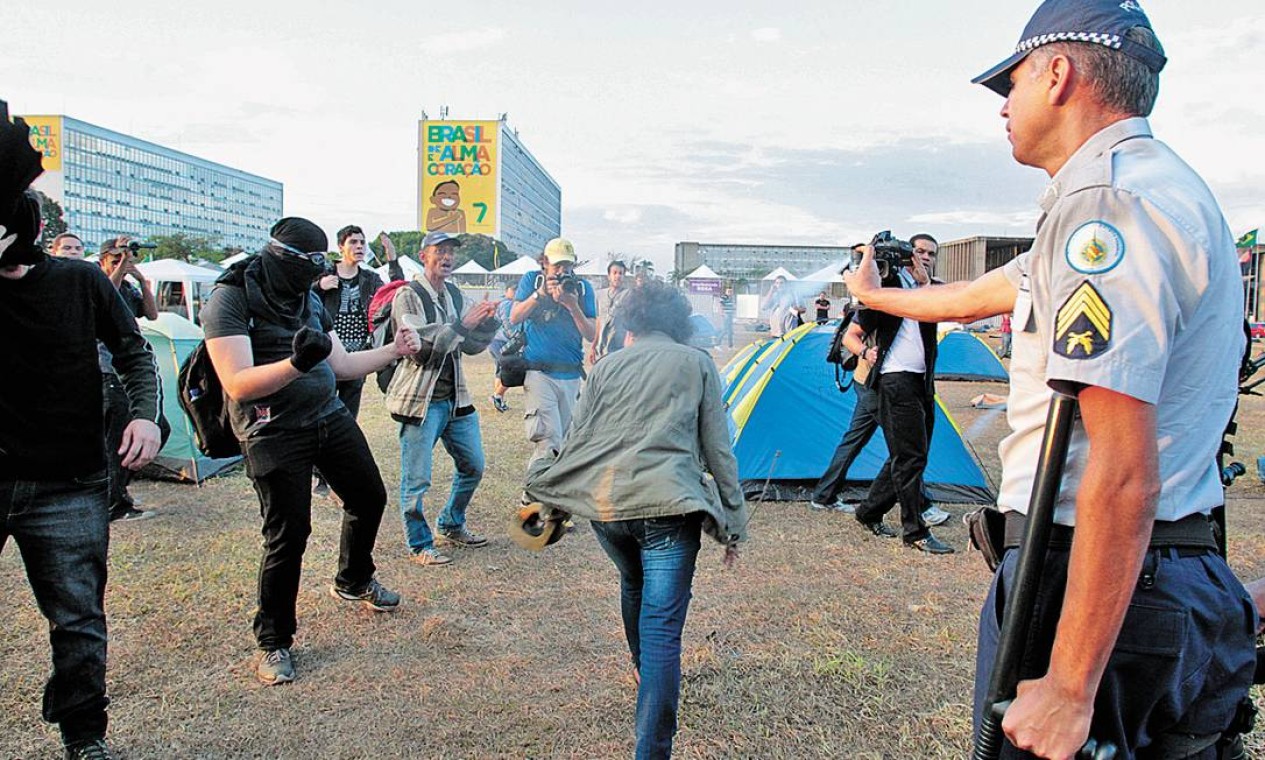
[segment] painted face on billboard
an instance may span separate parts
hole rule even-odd
[[[432,208],[428,210],[426,218],[426,231],[431,232],[440,231],[452,234],[466,233],[466,225],[465,212],[460,207],[460,185],[455,181],[446,181],[437,185],[431,194],[430,201]]]

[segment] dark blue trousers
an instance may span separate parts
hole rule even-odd
[[[846,481],[848,470],[879,427],[878,393],[856,382],[853,386],[856,397],[856,403],[849,427],[836,449],[826,472],[822,475],[814,489],[812,501],[819,504],[830,505],[837,499]]]
[[[1254,639],[1256,612],[1249,595],[1219,556],[1207,550],[1151,549],[1095,700],[1090,737],[1115,743],[1121,751],[1117,760],[1191,758],[1211,760],[1216,757],[1214,748],[1196,754],[1159,752],[1154,747],[1179,735],[1194,737],[1220,734],[1230,723],[1239,702],[1247,695],[1255,664]],[[1051,548],[1046,560],[1022,678],[1031,679],[1045,675],[1066,585],[1069,550]],[[975,687],[974,725],[977,730],[998,644],[999,627],[1007,586],[1013,579],[1018,551],[1009,550],[997,573],[981,613]],[[1015,749],[1007,741],[1000,756],[1006,760],[1034,756]]]

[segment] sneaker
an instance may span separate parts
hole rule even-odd
[[[445,565],[452,562],[451,558],[434,548],[428,548],[413,553],[410,558],[410,562],[421,566],[440,565]]]
[[[121,510],[111,512],[109,519],[110,522],[131,522],[150,518],[155,514],[151,511],[143,511],[131,506]]]
[[[258,662],[255,673],[258,680],[266,686],[277,685],[294,681],[296,674],[290,651],[286,647],[265,651]]]
[[[65,760],[113,760],[114,757],[103,738],[77,742],[65,747]]]
[[[809,506],[811,510],[818,511],[830,511],[834,509],[834,505],[829,505],[821,503],[814,501],[810,501]]]
[[[502,413],[508,411],[510,407],[503,397],[504,396],[492,395],[489,398],[493,406],[497,411]]]
[[[313,487],[312,491],[314,495],[322,497],[328,497],[331,492],[328,483],[322,478],[318,477]]]
[[[939,555],[950,554],[954,553],[954,549],[938,539],[933,535],[929,533],[926,537],[913,541],[906,541],[905,544],[908,548],[916,549],[925,553]]]
[[[946,511],[934,505],[927,508],[922,514],[922,519],[927,525],[932,527],[941,525],[947,522],[951,519],[952,515]]]
[[[845,514],[855,515],[857,507],[857,504],[847,503],[840,501],[836,501],[832,508],[836,511]]]
[[[331,586],[330,591],[332,596],[347,601],[358,602],[375,611],[382,612],[389,612],[397,608],[401,600],[400,595],[384,587],[375,577],[362,591],[356,592],[340,588],[336,585]]]
[[[898,537],[898,533],[880,520],[875,522],[869,523],[863,522],[858,520],[858,523],[877,537],[888,538],[894,538]]]
[[[448,531],[442,531],[438,537],[440,542],[466,548],[474,548],[483,546],[487,544],[487,539],[462,527],[456,530]]]

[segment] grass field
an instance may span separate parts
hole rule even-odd
[[[332,501],[317,500],[300,599],[295,684],[264,689],[253,678],[254,647],[250,627],[260,542],[257,500],[241,471],[200,487],[141,481],[131,489],[158,517],[113,529],[107,609],[110,627],[111,741],[126,758],[606,758],[631,756],[634,695],[619,619],[617,575],[585,525],[543,554],[528,554],[509,543],[504,530],[528,452],[521,424],[521,394],[511,393],[511,413],[497,414],[486,400],[492,367],[486,355],[467,362],[481,417],[488,468],[470,511],[470,526],[493,539],[487,548],[457,552],[452,566],[423,568],[409,565],[395,499],[399,466],[393,427],[375,389],[366,388],[362,420],[392,496],[378,541],[379,578],[406,598],[396,614],[373,614],[334,599],[326,593],[335,567],[339,510]],[[754,513],[751,541],[735,571],[722,570],[720,545],[703,546],[684,643],[684,676],[678,758],[961,758],[968,755],[976,615],[990,577],[978,555],[964,551],[965,531],[957,519],[935,532],[960,550],[950,557],[927,557],[866,534],[846,515],[812,513],[801,504],[767,503]],[[33,602],[16,548],[7,546],[0,562],[0,758],[57,758],[57,731],[39,720],[40,693],[48,671],[47,629]],[[1244,399],[1237,444],[1250,473],[1230,490],[1231,564],[1243,576],[1265,575],[1265,488],[1255,478],[1255,459],[1265,452],[1265,404],[1255,397]],[[968,399],[997,385],[943,382],[940,394],[996,480],[996,444],[1005,430],[1004,413],[971,409]],[[437,452],[435,504],[447,495],[449,459]]]

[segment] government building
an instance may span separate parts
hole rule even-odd
[[[43,153],[44,173],[32,186],[62,205],[68,230],[83,238],[91,253],[101,242],[124,234],[142,239],[160,235],[180,234],[209,238],[213,245],[254,251],[267,242],[269,229],[282,215],[283,185],[279,182],[62,115],[23,116],[31,128],[31,143]]]
[[[418,229],[425,231],[482,234],[499,239],[516,255],[540,255],[546,242],[561,235],[561,188],[504,120],[435,120],[424,118],[419,122]]]

